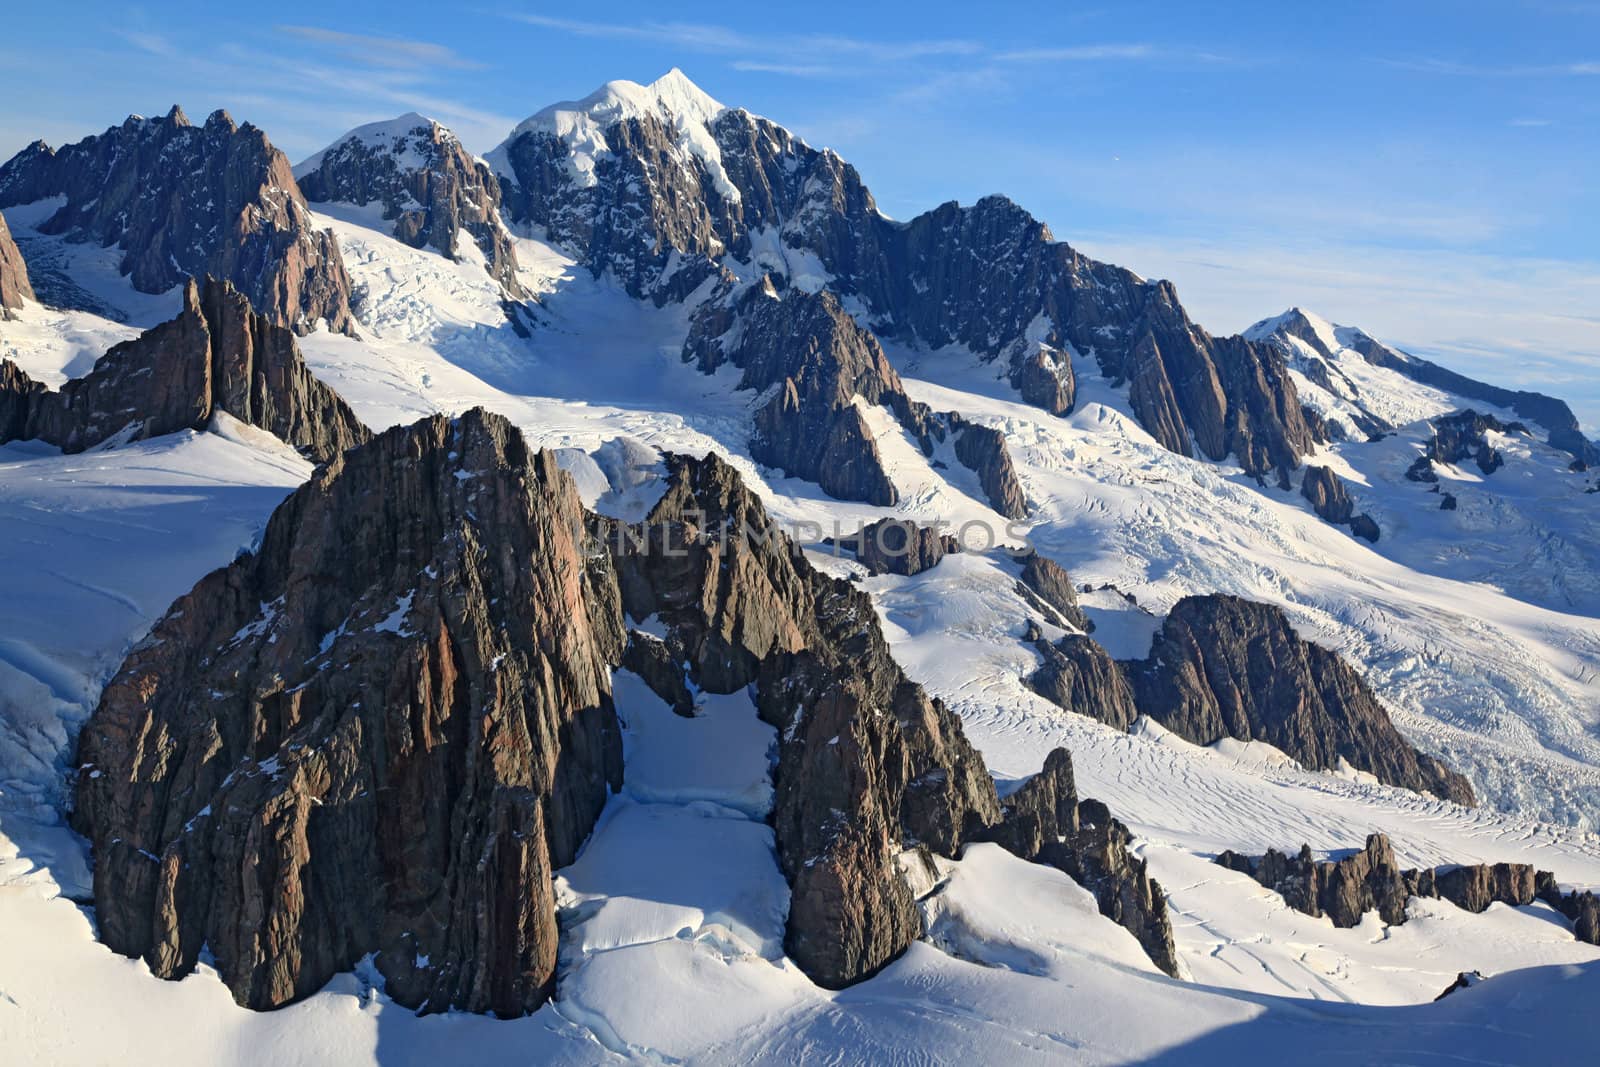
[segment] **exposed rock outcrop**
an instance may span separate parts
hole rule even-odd
[[[1424,452],[1413,468],[1419,475],[1424,468],[1430,476],[1434,464],[1458,465],[1470,457],[1484,475],[1492,474],[1504,464],[1504,455],[1487,440],[1487,433],[1491,431],[1504,434],[1527,431],[1520,423],[1503,423],[1495,417],[1468,410],[1433,420],[1434,433],[1427,443]],[[1407,476],[1417,480],[1434,481],[1434,477],[1415,477],[1409,470]]]
[[[206,945],[238,1001],[263,1008],[296,1000],[371,953],[394,999],[411,1007],[522,1014],[550,995],[557,946],[550,871],[571,861],[621,775],[619,729],[608,692],[611,667],[626,662],[681,711],[691,690],[752,692],[759,714],[779,729],[773,820],[780,866],[791,885],[786,951],[819,984],[838,988],[877,972],[921,933],[921,918],[897,858],[914,847],[951,857],[1002,820],[993,782],[951,710],[910,681],[893,660],[867,593],[815,570],[723,460],[667,456],[667,489],[641,524],[586,513],[552,453],[532,454],[506,421],[475,410],[455,420],[433,417],[335,457],[275,512],[259,549],[205,579],[166,615],[113,679],[83,735],[76,825],[93,841],[102,937],[167,978],[189,973]],[[1069,862],[1115,918],[1138,930],[1154,930],[1161,894],[1127,852],[1127,832],[1099,807],[1084,806]],[[624,617],[656,619],[661,636],[624,632]]]
[[[962,550],[959,540],[933,526],[922,526],[908,520],[884,518],[862,528],[856,536],[841,539],[840,546],[856,553],[856,559],[874,575],[889,573],[910,576],[929,569],[938,564],[944,556]]]
[[[1086,633],[1093,632],[1094,626],[1079,605],[1075,588],[1067,571],[1053,560],[1036,552],[1028,553],[1023,562],[1018,591],[1023,595],[1051,621],[1064,628],[1069,625]]]
[[[1388,840],[1383,834],[1371,834],[1362,850],[1338,860],[1317,861],[1307,845],[1293,858],[1272,849],[1257,860],[1226,851],[1217,857],[1217,864],[1251,875],[1262,885],[1279,893],[1290,907],[1316,918],[1327,914],[1335,926],[1348,928],[1359,924],[1364,913],[1376,910],[1386,924],[1405,923],[1407,902],[1415,890],[1399,868]]]
[[[501,186],[488,167],[465,150],[453,132],[433,120],[412,112],[393,120],[360,127],[293,169],[303,195],[311,202],[339,202],[357,205],[382,204],[384,220],[394,221],[393,236],[415,248],[431,247],[452,260],[460,257],[459,241],[464,238],[475,242],[489,272],[514,299],[525,295],[516,278],[517,261],[511,238],[500,218]]]
[[[1175,605],[1157,635],[1149,658],[1121,663],[1131,685],[1139,711],[1195,744],[1210,744],[1225,737],[1269,742],[1311,769],[1335,769],[1343,761],[1388,783],[1470,805],[1476,801],[1468,780],[1432,757],[1419,752],[1403,738],[1366,682],[1338,655],[1299,637],[1278,608],[1229,596],[1187,596]]]
[[[59,195],[66,201],[39,229],[119,247],[124,254],[120,267],[140,292],[161,293],[190,278],[212,276],[232,282],[269,320],[304,333],[322,319],[334,330],[351,331],[350,284],[333,232],[315,229],[286,157],[253,125],[236,126],[226,112],[215,112],[198,128],[175,106],[164,119],[129,118],[120,126],[57,150],[37,141],[0,167],[0,209]]]
[[[738,389],[755,390],[766,398],[754,417],[755,431],[750,443],[752,459],[814,483],[836,498],[889,506],[899,502],[899,493],[886,470],[864,405],[881,407],[901,424],[928,456],[953,431],[956,459],[976,472],[992,507],[1006,516],[1020,519],[1025,513],[1025,500],[1000,431],[968,422],[954,413],[937,414],[910,399],[874,335],[856,322],[832,292],[788,288],[781,293],[770,277],[741,288],[729,275],[693,315],[682,356],[707,374],[728,363],[742,371]]]
[[[111,439],[137,440],[188,429],[205,429],[216,415],[225,414],[273,433],[317,461],[326,461],[371,436],[343,399],[310,372],[290,330],[254,313],[247,298],[229,283],[208,279],[203,294],[193,281],[187,282],[179,316],[109,350],[86,376],[68,381],[59,392],[48,392],[7,361],[0,370],[0,440],[40,439],[70,452],[80,452]]]
[[[1139,713],[1132,689],[1117,664],[1097,642],[1082,634],[1067,634],[1054,644],[1038,637],[1032,644],[1042,659],[1041,666],[1025,679],[1028,688],[1065,710],[1088,716],[1121,730],[1130,729]]]
[[[958,460],[977,474],[981,487],[995,511],[1008,518],[1019,519],[1027,516],[1027,500],[1006,445],[1004,434],[997,428],[981,425],[952,414],[949,418],[954,435],[954,450]]]
[[[1059,747],[1049,754],[1041,771],[1002,799],[1003,819],[985,836],[1018,856],[1058,867],[1095,895],[1101,913],[1131,931],[1160,970],[1177,977],[1177,956],[1164,894],[1158,882],[1149,877],[1145,861],[1129,853],[1130,833],[1100,802],[1090,799],[1079,801],[1069,752]]]
[[[900,496],[885,469],[869,424],[856,402],[910,407],[897,376],[875,339],[853,321],[832,294],[791,291],[781,297],[768,281],[722,299],[713,299],[696,315],[685,343],[684,358],[710,374],[726,361],[743,371],[738,387],[772,395],[755,414],[755,433],[750,443],[751,457],[788,475],[819,483],[833,497],[885,506],[896,504]]]
[[[1310,503],[1315,513],[1329,523],[1348,526],[1354,535],[1375,543],[1379,538],[1379,529],[1375,520],[1365,513],[1357,514],[1345,482],[1329,468],[1307,464],[1301,486],[1301,493]]]
[[[23,307],[25,301],[31,301],[36,298],[29,280],[26,264],[10,232],[3,215],[0,215],[0,319],[10,318],[13,312]]]
[[[1272,849],[1259,858],[1226,851],[1216,857],[1216,864],[1247,874],[1284,897],[1286,905],[1313,917],[1328,916],[1337,927],[1356,927],[1365,913],[1376,910],[1385,923],[1397,925],[1407,921],[1407,904],[1412,897],[1444,899],[1467,911],[1480,914],[1496,903],[1522,908],[1542,899],[1574,921],[1575,937],[1590,944],[1600,944],[1600,915],[1592,892],[1561,894],[1552,872],[1536,871],[1531,865],[1507,862],[1401,870],[1386,835],[1370,834],[1363,849],[1339,860],[1316,860],[1307,845],[1293,858]]]
[[[585,551],[582,506],[552,454],[533,454],[505,420],[475,410],[454,420],[436,416],[334,459],[274,512],[259,550],[210,575],[176,603],[113,678],[82,735],[76,825],[94,844],[98,931],[107,944],[169,978],[188,973],[207,946],[236,1001],[259,1009],[298,1000],[370,952],[397,1002],[430,1011],[455,1009],[513,1015],[536,1009],[552,989],[557,947],[550,869],[570,863],[621,775],[620,737],[609,694],[609,668],[621,655],[621,619],[606,558]]]

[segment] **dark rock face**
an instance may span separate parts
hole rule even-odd
[[[1008,518],[1019,519],[1027,516],[1027,500],[1006,445],[1003,433],[998,429],[974,423],[952,414],[950,420],[954,434],[954,449],[958,460],[976,473],[991,506],[1000,514]]]
[[[863,528],[855,537],[842,539],[841,546],[855,552],[857,560],[874,575],[889,573],[910,576],[929,569],[938,564],[944,556],[962,550],[958,539],[930,526],[920,526],[911,521],[885,518]]]
[[[1279,609],[1229,596],[1189,596],[1178,602],[1158,632],[1149,659],[1122,662],[1140,711],[1191,742],[1208,745],[1224,737],[1269,742],[1311,769],[1334,769],[1342,759],[1388,783],[1471,805],[1476,801],[1468,780],[1433,758],[1418,752],[1402,737],[1365,681],[1341,657],[1299,637]]]
[[[868,404],[907,404],[898,378],[875,339],[842,310],[832,293],[810,294],[794,291],[780,297],[768,283],[749,288],[737,297],[710,301],[694,318],[683,355],[708,374],[726,362],[743,370],[739,388],[774,392],[755,415],[756,432],[750,444],[752,457],[789,475],[816,482],[833,497],[885,506],[896,504],[900,496],[885,470],[868,424],[852,398],[859,396]]]
[[[1363,850],[1337,861],[1317,861],[1306,845],[1294,859],[1272,849],[1260,857],[1248,857],[1226,850],[1215,859],[1219,865],[1253,876],[1261,885],[1280,893],[1288,906],[1317,918],[1326,913],[1337,927],[1355,927],[1367,911],[1377,910],[1385,923],[1396,925],[1405,923],[1409,898],[1444,898],[1466,911],[1480,914],[1496,902],[1521,908],[1542,899],[1574,921],[1576,938],[1591,944],[1600,944],[1600,912],[1592,892],[1561,894],[1553,874],[1522,863],[1498,863],[1401,870],[1386,835],[1370,834]]]
[[[1075,588],[1068,572],[1053,560],[1036,552],[1032,552],[1024,559],[1018,591],[1037,606],[1043,606],[1045,616],[1063,627],[1069,625],[1086,633],[1093,631],[1094,627],[1079,605]]]
[[[315,230],[287,159],[254,125],[237,126],[225,112],[218,111],[197,128],[176,107],[163,119],[130,118],[120,126],[56,151],[38,141],[0,167],[0,209],[60,195],[67,203],[39,228],[45,233],[70,235],[118,247],[125,253],[120,267],[140,292],[161,293],[190,277],[212,276],[232,282],[269,320],[305,333],[321,318],[334,330],[351,331],[350,283],[333,233]]]
[[[1556,897],[1554,905],[1574,923],[1574,935],[1577,940],[1593,945],[1600,945],[1600,899],[1591,891],[1582,891]]]
[[[1003,820],[987,832],[987,838],[1021,857],[1058,867],[1095,895],[1100,912],[1134,934],[1153,962],[1168,975],[1178,976],[1177,957],[1165,899],[1159,883],[1148,876],[1146,862],[1129,854],[1130,833],[1098,800],[1078,800],[1070,754],[1060,747],[1049,754],[1042,770],[1002,800]]]
[[[11,312],[22,307],[24,301],[35,300],[35,295],[29,280],[26,264],[12,237],[3,215],[0,215],[0,319],[11,318]]]
[[[1026,400],[1056,415],[1072,409],[1076,385],[1068,352],[1091,353],[1104,374],[1128,388],[1139,420],[1169,449],[1219,460],[1233,453],[1249,473],[1287,485],[1287,474],[1316,443],[1276,347],[1237,339],[1214,339],[1187,319],[1169,283],[1145,281],[1130,272],[1088,259],[1054,238],[1043,224],[1004,197],[989,197],[965,208],[951,202],[902,224],[882,217],[855,169],[829,150],[815,151],[785,129],[741,110],[719,109],[702,116],[666,112],[618,119],[601,110],[591,114],[609,151],[595,157],[591,181],[580,181],[572,172],[573,147],[548,129],[521,131],[498,150],[512,218],[546,228],[553,238],[577,249],[597,275],[610,270],[635,293],[663,301],[688,294],[728,259],[788,272],[757,238],[776,234],[786,248],[814,257],[831,277],[829,288],[862,301],[874,333],[930,348],[961,344],[989,360],[1006,359],[1006,375]],[[714,142],[716,162],[705,144],[691,150],[678,123],[694,123]]]
[[[326,461],[371,436],[340,396],[313,376],[302,358],[292,332],[253,312],[247,299],[229,283],[208,279],[203,294],[192,281],[186,285],[183,308],[177,317],[109,350],[86,376],[67,382],[59,392],[47,392],[8,362],[0,376],[0,439],[41,439],[70,453],[80,452],[120,434],[133,441],[188,429],[204,429],[219,412],[272,432],[316,461]]]
[[[1307,464],[1302,482],[1301,493],[1311,504],[1314,511],[1329,524],[1349,526],[1353,534],[1373,542],[1378,541],[1379,531],[1375,520],[1365,513],[1357,515],[1346,485],[1340,477],[1327,467]]]
[[[112,680],[82,736],[76,826],[93,841],[99,932],[107,944],[169,978],[189,973],[205,945],[237,1001],[257,1009],[288,1004],[373,952],[393,998],[407,1006],[518,1015],[537,1008],[552,989],[557,948],[550,871],[571,861],[621,774],[620,737],[609,694],[609,667],[621,656],[621,619],[608,566],[583,548],[583,513],[574,487],[550,454],[531,454],[511,425],[478,409],[452,421],[441,416],[389,432],[328,464],[274,513],[259,550],[206,577],[165,616]]]
[[[958,460],[975,471],[992,507],[1011,518],[1023,517],[1026,504],[1001,433],[969,422],[952,413],[938,415],[907,397],[900,379],[873,334],[858,324],[831,292],[779,291],[770,278],[741,289],[726,277],[715,294],[694,313],[682,356],[707,374],[728,363],[742,371],[739,387],[771,395],[755,414],[755,431],[750,444],[752,459],[817,484],[833,497],[889,507],[900,497],[884,466],[869,423],[858,402],[884,407],[913,436],[927,455],[952,431]]]
[[[1139,712],[1132,689],[1122,671],[1101,646],[1088,637],[1077,634],[1068,634],[1053,644],[1040,638],[1033,646],[1043,659],[1041,666],[1025,680],[1030,689],[1067,711],[1085,715],[1121,730],[1127,730],[1132,726]]]
[[[525,294],[515,279],[517,264],[513,244],[499,217],[501,186],[486,164],[467,153],[453,133],[437,122],[413,113],[392,121],[358,129],[295,169],[301,191],[309,202],[382,203],[384,219],[394,221],[393,235],[413,248],[431,247],[452,260],[458,258],[458,241],[464,236],[476,243],[490,272],[514,299]]]
[[[1458,465],[1471,457],[1484,475],[1491,474],[1504,465],[1504,456],[1487,441],[1486,432],[1508,433],[1526,430],[1519,423],[1505,424],[1493,417],[1468,410],[1434,420],[1434,434],[1429,440],[1422,455],[1407,473],[1408,478],[1418,481],[1438,481],[1431,468],[1435,464]]]
[[[753,684],[760,715],[780,730],[774,820],[780,864],[793,889],[785,947],[806,973],[823,986],[838,988],[877,972],[921,933],[920,917],[895,860],[904,849],[919,844],[947,856],[1000,817],[992,782],[952,711],[908,680],[892,658],[866,593],[814,570],[799,549],[776,529],[758,500],[723,460],[670,456],[668,489],[634,537],[604,519],[607,541],[620,546],[616,565],[623,604],[635,619],[655,615],[668,629],[667,646],[703,690],[726,693]]]

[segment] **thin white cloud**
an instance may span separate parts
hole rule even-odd
[[[1537,128],[1548,127],[1554,125],[1553,120],[1545,118],[1516,118],[1511,120],[1508,124],[1514,127],[1533,128]]]
[[[175,54],[175,49],[167,38],[159,34],[138,30],[115,30],[116,34],[140,50],[156,56],[171,56]]]
[[[997,61],[1012,62],[1098,61],[1103,60],[1136,60],[1153,58],[1160,54],[1158,49],[1148,44],[1089,44],[1072,46],[1028,49],[1000,53],[995,57]]]
[[[1600,76],[1600,61],[1581,61],[1553,64],[1515,65],[1486,65],[1463,63],[1427,57],[1392,59],[1379,60],[1386,65],[1410,71],[1449,76],[1499,78],[1555,78]]]
[[[611,23],[523,13],[505,16],[526,25],[592,38],[645,40],[701,52],[763,57],[749,62],[770,58],[774,65],[809,67],[812,63],[785,63],[781,57],[825,57],[842,53],[879,61],[899,61],[938,56],[976,55],[986,51],[981,43],[961,39],[890,41],[876,41],[844,36],[808,34],[779,37],[761,37],[719,25],[679,22]]]
[[[398,69],[439,69],[474,70],[483,68],[482,64],[463,56],[449,47],[430,42],[401,38],[358,34],[305,25],[278,25],[279,32],[332,49],[350,59],[373,66]]]
[[[775,63],[742,60],[731,63],[732,69],[747,72],[776,74],[801,78],[833,77],[840,76],[843,72],[839,68],[825,65],[807,65]]]

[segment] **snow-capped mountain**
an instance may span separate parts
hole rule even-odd
[[[851,165],[764,118],[717,103],[678,71],[539,110],[482,160],[419,114],[360,127],[292,170],[253,127],[139,119],[60,152],[34,146],[0,170],[0,276],[0,508],[0,865],[0,1030],[23,1035],[24,1059],[104,1057],[103,1033],[167,1059],[249,1059],[258,1048],[312,1060],[638,1060],[1233,1061],[1315,1041],[1363,1062],[1460,1051],[1513,1063],[1582,1056],[1584,1010],[1600,982],[1600,720],[1600,555],[1594,449],[1563,402],[1471,380],[1298,309],[1221,338],[1191,322],[1171,285],[1084,257],[1004,197],[889,221]],[[278,215],[243,233],[191,229],[210,175],[264,170]],[[229,277],[245,248],[258,279],[343,277],[349,320]],[[164,198],[131,201],[138,226],[109,226],[91,190],[155,175]],[[196,242],[192,285],[145,269],[178,235]],[[170,172],[150,163],[148,141],[186,161]]]
[[[393,235],[413,247],[432,247],[452,260],[476,254],[512,298],[524,295],[517,286],[515,253],[500,214],[500,187],[485,163],[468,154],[450,130],[413,112],[392,120],[361,126],[294,167],[294,177],[309,202],[334,202],[355,207],[379,206],[384,220],[393,222]],[[475,252],[461,245],[462,233],[476,246]]]

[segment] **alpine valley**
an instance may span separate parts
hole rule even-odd
[[[0,167],[0,1053],[5,1063],[1252,1063],[1305,1054],[1354,1063],[1591,1062],[1600,966],[1600,450],[1563,400],[1472,379],[1296,307],[1225,338],[1192,321],[1173,286],[1085,256],[1005,196],[890,220],[851,164],[765,118],[718,103],[677,70],[540,109],[481,158],[423,114],[362,125],[299,164],[227,113],[133,117],[69,145],[32,144]]]

